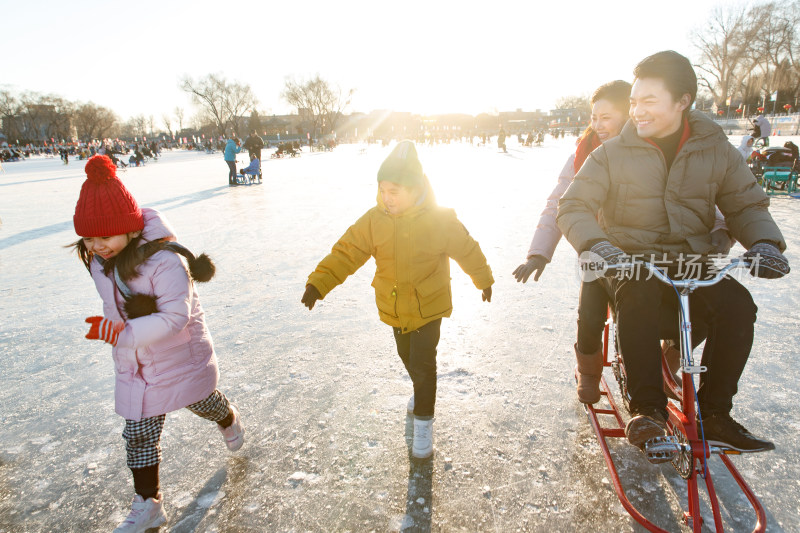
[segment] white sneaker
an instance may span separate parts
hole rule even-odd
[[[222,434],[227,447],[231,451],[237,451],[242,447],[244,440],[244,436],[245,430],[241,422],[241,419],[237,408],[232,403],[230,407],[233,414],[233,422],[229,427],[223,428],[217,424],[218,428]]]
[[[425,420],[414,418],[414,436],[412,446],[412,456],[419,459],[424,459],[430,457],[433,452],[433,419]]]
[[[132,508],[129,514],[125,520],[117,526],[113,533],[140,533],[152,528],[158,527],[166,522],[166,515],[163,508],[163,496],[159,495],[155,498],[148,498],[145,502],[141,495],[136,494],[132,503]]]
[[[409,400],[407,404],[407,414],[413,416],[414,412],[415,403],[415,399],[414,395],[412,395]]]

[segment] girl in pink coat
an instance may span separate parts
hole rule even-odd
[[[193,281],[207,281],[213,276],[214,266],[205,254],[196,258],[186,249],[175,242],[174,232],[160,213],[151,209],[142,209],[117,177],[115,164],[103,154],[89,158],[85,168],[87,179],[83,184],[74,217],[75,232],[82,238],[75,243],[79,256],[91,274],[103,303],[103,315],[87,318],[90,328],[87,338],[102,340],[111,345],[116,377],[115,392],[115,411],[126,419],[122,437],[126,440],[127,464],[133,475],[135,494],[130,515],[115,529],[116,533],[139,532],[163,524],[166,520],[159,484],[158,470],[161,459],[160,439],[166,413],[185,407],[197,415],[217,423],[228,448],[236,452],[243,444],[244,430],[237,408],[216,388],[219,375],[212,341]],[[180,256],[187,258],[189,270]]]

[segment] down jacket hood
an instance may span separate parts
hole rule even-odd
[[[407,216],[418,212],[427,208],[435,207],[437,205],[433,189],[427,176],[423,175],[424,184],[422,194],[416,204],[408,210],[400,215],[395,216]],[[388,213],[387,209],[383,201],[379,189],[377,195],[377,206],[383,211]]]
[[[160,239],[166,239],[172,241],[176,241],[176,235],[174,230],[166,219],[157,210],[150,208],[142,208],[142,212],[144,220],[144,228],[142,232],[142,239],[148,242]]]

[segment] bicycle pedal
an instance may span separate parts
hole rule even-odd
[[[681,451],[681,446],[675,436],[662,436],[649,439],[644,446],[644,452],[648,460],[652,463],[659,463],[672,461],[675,456]]]

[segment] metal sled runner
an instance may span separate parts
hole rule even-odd
[[[673,286],[679,294],[680,320],[681,386],[677,384],[665,359],[662,355],[662,371],[664,382],[673,398],[668,402],[668,436],[649,440],[645,446],[645,453],[650,457],[671,458],[671,464],[682,478],[686,480],[688,508],[683,510],[683,522],[695,532],[700,532],[703,524],[700,507],[699,478],[704,480],[716,532],[723,532],[720,506],[707,462],[713,456],[718,456],[751,504],[757,519],[753,532],[764,532],[766,528],[766,516],[763,506],[727,455],[740,453],[734,450],[710,446],[703,440],[696,419],[695,388],[694,375],[705,371],[705,367],[695,365],[692,352],[691,325],[689,314],[689,294],[696,288],[715,284],[735,268],[749,268],[749,264],[743,261],[735,260],[720,270],[713,279],[672,281],[658,268],[646,263],[639,263],[661,281]],[[649,531],[667,533],[640,513],[627,497],[608,445],[608,438],[625,438],[625,421],[604,376],[600,380],[602,400],[595,405],[585,405],[589,420],[599,443],[616,492],[621,503],[630,516]],[[626,408],[629,399],[623,362],[614,337],[613,321],[609,317],[604,334],[604,366],[612,369]],[[603,398],[607,401],[608,408],[602,408]],[[615,346],[609,359],[609,345]]]

